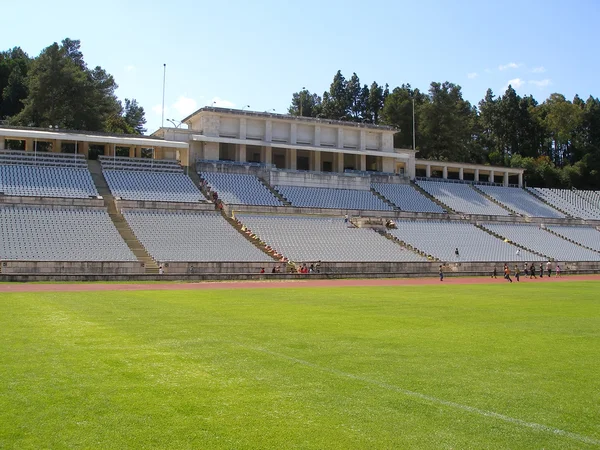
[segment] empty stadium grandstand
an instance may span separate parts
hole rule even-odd
[[[161,162],[155,163],[154,160],[130,158],[121,158],[117,159],[107,158],[101,158],[103,174],[113,195],[126,200],[136,200],[170,202],[199,202],[204,201],[202,194],[192,181],[183,171],[182,167],[178,165],[176,161]]]
[[[523,224],[497,224],[487,223],[482,225],[487,229],[500,236],[553,259],[559,261],[600,261],[600,253],[589,250],[559,237],[535,225]]]
[[[393,210],[393,208],[367,190],[345,189],[338,189],[319,187],[275,186],[275,189],[287,200],[294,206],[299,207],[336,209],[359,210]]]
[[[216,192],[221,200],[228,204],[239,204],[269,206],[283,206],[283,203],[272,194],[261,182],[256,176],[247,174],[223,173],[219,172],[200,172],[201,178],[206,181],[211,190]]]
[[[85,158],[81,155],[48,154],[16,151],[0,151],[0,193],[13,196],[28,196],[74,198],[86,198],[99,196],[87,168]]]
[[[417,180],[415,183],[428,193],[453,210],[460,213],[471,214],[508,216],[509,212],[505,209],[494,203],[477,192],[468,184],[428,180],[427,180]]]
[[[564,218],[565,215],[543,203],[523,189],[515,187],[507,187],[478,184],[476,187],[503,205],[519,214],[526,216],[535,217]]]
[[[248,241],[219,214],[215,213],[168,212],[155,210],[124,210],[123,215],[136,236],[152,257],[156,260],[162,262],[180,261],[187,262],[197,261],[208,262],[224,261],[273,262],[271,258]]]
[[[66,208],[51,209],[43,207],[1,207],[0,212],[0,260],[59,261],[133,261],[137,260],[117,231],[106,211],[82,208],[78,209]]]
[[[371,229],[351,227],[340,218],[321,218],[294,216],[285,217],[279,216],[239,215],[236,217],[250,230],[271,247],[291,260],[298,262],[320,261],[335,262],[381,262],[426,261],[425,258],[403,247],[380,235]]]
[[[498,261],[503,262],[540,260],[540,256],[519,248],[493,236],[472,224],[459,222],[409,221],[398,221],[396,229],[388,230],[391,235],[425,252],[442,260],[455,262],[468,261]],[[457,248],[460,254],[455,254]]]
[[[555,225],[547,226],[547,228],[551,231],[565,238],[576,242],[582,245],[593,249],[600,252],[600,231],[592,227],[579,227]]]
[[[400,210],[412,212],[419,212],[442,213],[446,212],[443,208],[426,197],[410,185],[404,184],[380,183],[373,183],[372,186],[376,191],[397,206]]]
[[[576,218],[600,220],[600,204],[588,201],[594,198],[594,191],[575,191],[564,189],[540,188],[529,188],[529,191],[538,196],[551,205],[559,209]],[[585,192],[581,196],[580,192]],[[592,192],[591,194],[586,192]]]

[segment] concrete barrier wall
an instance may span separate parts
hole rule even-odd
[[[282,269],[286,266],[275,261],[271,262],[162,262],[165,274],[223,274],[246,273],[259,273],[262,267],[270,273],[274,265],[281,265]]]
[[[137,262],[75,261],[2,261],[1,266],[1,270],[2,274],[85,274],[114,275],[118,274],[131,275],[143,274],[145,270],[143,263]]]
[[[33,197],[17,196],[12,196],[0,195],[0,205],[13,206],[11,205],[27,206],[61,207],[74,207],[103,208],[104,204],[103,199],[91,198],[82,199],[68,198]]]
[[[184,210],[189,211],[214,211],[216,206],[212,203],[186,203],[164,202],[146,201],[124,200],[115,200],[115,205],[118,210],[125,209],[142,209],[157,210],[180,211]]]
[[[306,172],[284,171],[270,171],[269,183],[273,186],[277,185],[288,186],[311,187],[319,187],[345,189],[370,190],[370,178],[366,176],[362,176],[355,174],[344,174],[328,173]]]

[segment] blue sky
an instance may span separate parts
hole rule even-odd
[[[248,104],[251,110],[285,112],[293,93],[304,87],[320,94],[326,90],[338,68],[348,79],[355,71],[363,83],[389,83],[392,88],[405,82],[426,91],[431,81],[450,81],[462,86],[465,98],[476,104],[490,87],[498,95],[510,82],[520,94],[532,94],[540,103],[553,92],[561,92],[571,99],[576,93],[583,97],[598,96],[600,0],[559,1],[555,0],[490,0],[348,1],[308,0],[302,2],[225,0],[133,1],[106,0],[102,2],[47,1],[31,0],[26,3],[5,1],[1,8],[0,49],[20,46],[31,55],[36,55],[45,47],[66,37],[81,40],[86,63],[91,66],[100,65],[113,75],[119,85],[118,98],[136,98],[145,109],[150,133],[161,124],[163,64],[167,63],[166,118],[178,120],[205,104],[241,108]]]

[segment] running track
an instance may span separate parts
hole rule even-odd
[[[382,279],[297,280],[273,281],[213,282],[138,284],[134,283],[114,284],[96,283],[86,284],[77,283],[71,284],[40,284],[14,283],[0,284],[0,293],[21,292],[77,292],[100,291],[141,291],[164,290],[191,290],[224,289],[275,288],[332,287],[359,287],[382,286],[413,286],[443,284],[436,278]],[[443,282],[444,285],[460,285],[508,283],[500,275],[496,280],[489,277],[472,277],[458,278],[446,277]],[[549,283],[579,281],[600,281],[600,275],[575,275],[558,278],[555,277],[531,280],[527,277],[521,277],[521,283]],[[514,284],[517,281],[513,278]]]

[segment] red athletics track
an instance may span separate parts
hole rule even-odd
[[[361,279],[313,280],[308,279],[296,280],[268,281],[216,282],[180,283],[162,283],[138,284],[134,283],[114,284],[97,283],[85,284],[78,283],[70,284],[40,284],[14,283],[0,284],[0,293],[21,292],[76,292],[99,291],[182,290],[229,289],[270,288],[336,287],[403,286],[410,286],[444,284],[456,285],[509,283],[501,276],[496,279],[488,277],[446,277],[442,283],[436,278]],[[600,281],[600,275],[572,275],[572,276],[530,279],[526,277],[521,277],[521,283],[547,283],[577,281]]]

